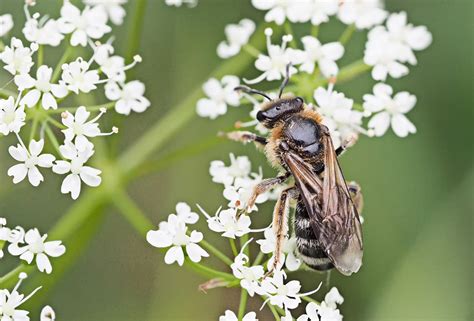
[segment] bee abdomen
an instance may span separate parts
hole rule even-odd
[[[333,268],[333,265],[320,245],[318,240],[311,227],[309,217],[303,202],[298,202],[298,205],[296,209],[295,222],[295,231],[298,253],[299,251],[299,256],[307,266],[319,271],[324,271]]]

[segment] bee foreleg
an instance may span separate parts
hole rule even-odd
[[[254,142],[261,145],[265,145],[267,144],[267,140],[265,137],[259,136],[254,133],[247,131],[232,131],[234,132],[224,133],[223,135],[228,138],[234,141],[246,143],[250,142]]]
[[[281,263],[282,250],[284,241],[287,236],[288,232],[288,225],[287,221],[290,207],[290,199],[296,199],[298,194],[298,189],[293,186],[282,191],[277,202],[275,206],[273,217],[273,224],[272,224],[276,239],[274,254],[274,258],[272,266],[268,271],[267,276],[271,274],[280,267]]]
[[[290,172],[286,172],[285,174],[272,178],[262,180],[261,182],[254,187],[252,194],[249,199],[247,205],[246,211],[249,213],[251,212],[255,204],[257,197],[262,194],[266,192],[272,188],[283,183],[290,176]]]

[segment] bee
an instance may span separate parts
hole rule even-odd
[[[244,86],[238,86],[236,90],[264,96],[268,101],[263,104],[256,117],[258,121],[270,131],[269,137],[262,137],[248,131],[235,131],[227,134],[230,139],[246,143],[252,141],[262,146],[270,163],[281,172],[277,177],[266,179],[256,185],[246,207],[248,214],[253,207],[258,196],[272,188],[285,183],[290,177],[294,177],[294,184],[281,192],[274,209],[272,226],[276,237],[275,259],[270,273],[281,265],[282,245],[288,234],[288,219],[290,208],[290,200],[296,200],[294,228],[299,256],[306,265],[315,270],[324,271],[335,268],[344,275],[350,275],[358,271],[362,264],[363,248],[361,224],[358,212],[361,208],[362,198],[359,186],[355,183],[346,183],[337,157],[354,142],[349,140],[335,151],[328,128],[322,124],[322,117],[315,111],[307,106],[302,98],[286,95],[282,99],[282,93],[289,80],[288,72],[281,86],[278,98],[273,100],[263,92]]]

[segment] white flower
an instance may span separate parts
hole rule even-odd
[[[239,321],[237,317],[234,312],[230,310],[226,310],[224,315],[223,315],[219,317],[219,321]],[[256,317],[256,313],[254,312],[249,312],[243,316],[242,321],[258,321],[258,319]]]
[[[32,43],[29,47],[24,47],[21,40],[14,37],[11,40],[10,46],[6,46],[3,52],[0,53],[0,58],[5,64],[4,68],[13,75],[20,74],[28,73],[33,65],[34,64],[31,55],[32,57],[33,52],[37,50],[38,46],[36,43]]]
[[[267,38],[267,48],[268,56],[260,53],[255,63],[255,67],[259,70],[263,72],[260,76],[252,80],[245,80],[249,84],[254,84],[264,80],[270,81],[275,80],[279,80],[286,75],[286,71],[288,64],[292,63],[293,65],[299,62],[301,59],[302,52],[299,50],[287,48],[287,43],[292,40],[292,35],[287,35],[283,36],[281,46],[271,44],[272,29],[268,28],[264,31]],[[295,67],[291,66],[290,71],[290,75],[294,74],[297,70]]]
[[[40,321],[55,321],[56,319],[56,315],[54,310],[48,305],[42,308],[40,316]]]
[[[260,10],[268,10],[265,16],[265,21],[270,22],[274,21],[275,23],[279,25],[283,24],[286,19],[292,22],[306,22],[310,20],[313,6],[313,0],[301,0],[297,1],[291,0],[252,0],[252,5],[256,8]]]
[[[9,147],[9,153],[13,158],[21,163],[13,166],[8,169],[8,176],[13,176],[13,183],[17,184],[23,180],[27,176],[30,183],[34,186],[38,186],[44,179],[42,174],[38,169],[38,167],[51,168],[55,159],[54,155],[48,154],[41,154],[44,146],[44,140],[42,139],[38,141],[31,140],[29,144],[28,151],[23,145],[19,144],[16,147],[12,146]]]
[[[125,66],[125,60],[123,57],[116,55],[111,56],[114,52],[114,48],[108,43],[104,44],[100,44],[94,48],[94,54],[93,58],[100,66],[102,72],[107,76],[109,80],[116,82],[122,83],[126,80],[126,76],[125,71],[132,68],[136,63],[141,61],[141,57],[138,55],[134,56],[134,61],[129,65]]]
[[[197,103],[196,109],[199,116],[214,119],[221,115],[224,115],[227,111],[227,106],[238,106],[240,102],[240,95],[234,90],[239,84],[239,77],[228,75],[223,77],[220,81],[214,78],[212,78],[205,82],[202,89],[208,98],[201,98]]]
[[[403,63],[407,62],[414,66],[417,62],[413,50],[422,50],[428,47],[432,41],[432,36],[424,26],[415,27],[411,24],[407,24],[407,18],[405,12],[391,14],[387,20],[386,27],[382,26],[378,26],[372,29],[369,33],[364,55],[364,62],[369,65],[374,66],[372,70],[372,75],[375,80],[385,80],[387,74],[394,78],[399,78],[409,73],[407,68]]]
[[[24,229],[20,226],[16,226],[15,229],[11,229],[5,226],[0,227],[0,240],[5,241],[9,243],[13,243],[24,242],[24,237],[25,233]],[[3,219],[3,221],[0,225],[5,225],[7,220]]]
[[[27,311],[18,309],[18,307],[24,303],[34,295],[41,287],[36,288],[32,293],[25,297],[25,295],[21,294],[17,291],[23,279],[27,277],[26,273],[23,272],[19,274],[19,281],[11,292],[6,289],[0,290],[0,319],[3,321],[29,321],[30,319],[28,315],[30,313]]]
[[[321,87],[317,88],[314,93],[314,98],[318,106],[317,110],[323,117],[323,124],[327,126],[330,132],[334,147],[337,148],[341,145],[341,143],[360,132],[365,133],[365,130],[361,127],[362,123],[363,113],[352,109],[353,104],[353,100],[345,97],[344,94],[333,90],[331,84],[328,89]]]
[[[324,301],[319,304],[311,302],[306,306],[306,315],[302,317],[298,318],[298,321],[342,321],[343,317],[338,309],[336,304],[342,304],[344,300],[342,296],[338,292],[337,288],[333,287],[326,295]]]
[[[81,91],[87,93],[97,88],[96,85],[99,81],[99,75],[97,70],[89,70],[89,63],[85,61],[80,57],[74,61],[68,64],[62,64],[62,79],[59,83],[64,86],[67,86],[67,88],[77,94]]]
[[[7,100],[3,99],[0,99],[0,131],[3,135],[7,135],[11,132],[18,133],[25,123],[26,114],[25,114],[23,105],[17,108],[15,103],[14,98],[10,96]]]
[[[58,257],[64,254],[66,250],[65,246],[61,244],[61,241],[50,241],[46,242],[47,234],[42,236],[36,228],[27,231],[25,235],[25,245],[18,243],[9,244],[8,250],[11,255],[18,256],[20,259],[26,261],[29,265],[36,257],[36,264],[40,272],[45,272],[49,274],[53,271],[49,257]]]
[[[378,26],[371,30],[368,35],[368,41],[367,41],[364,53],[364,62],[368,65],[373,66],[372,73],[372,77],[376,80],[385,80],[388,74],[389,75],[394,78],[400,78],[408,74],[409,71],[407,67],[397,60],[403,56],[401,52],[403,47],[399,45],[399,43],[391,41],[383,27]]]
[[[339,0],[312,0],[311,8],[310,12],[311,16],[311,23],[314,25],[319,25],[324,22],[329,22],[329,17],[334,15],[337,13],[339,5],[342,2]]]
[[[222,184],[227,185],[233,184],[236,178],[245,178],[249,176],[251,172],[251,165],[250,161],[247,156],[239,156],[235,157],[231,152],[230,157],[230,165],[226,167],[224,162],[219,160],[212,161],[210,165],[209,171],[213,182]]]
[[[83,149],[80,149],[71,142],[65,142],[65,144],[59,147],[61,154],[66,160],[57,160],[56,163],[53,167],[53,172],[60,174],[68,174],[63,181],[61,187],[61,192],[64,194],[71,193],[72,199],[77,199],[81,190],[81,181],[87,185],[93,187],[100,185],[101,181],[100,170],[84,165],[94,153],[93,149],[90,145]]]
[[[15,83],[20,91],[26,89],[30,89],[26,95],[21,99],[20,103],[21,105],[25,104],[29,107],[35,106],[41,98],[41,106],[47,110],[51,108],[53,109],[57,109],[57,103],[56,98],[63,98],[67,95],[68,91],[64,85],[52,84],[50,83],[53,71],[53,69],[45,65],[41,65],[37,70],[36,79],[32,78],[29,74],[23,74],[15,76]]]
[[[175,208],[176,210],[176,216],[182,221],[186,224],[194,224],[198,221],[199,217],[200,216],[196,213],[191,211],[191,208],[187,203],[183,202],[178,202]]]
[[[281,261],[281,265],[285,264],[286,268],[290,271],[294,271],[298,270],[301,265],[301,260],[295,255],[296,251],[296,240],[293,236],[292,238],[285,237],[282,248]],[[258,240],[256,241],[260,246],[260,251],[265,254],[274,253],[276,246],[276,237],[275,233],[271,227],[264,229],[264,239]],[[270,268],[273,264],[274,256],[269,260],[268,265]]]
[[[208,224],[209,229],[213,231],[218,233],[222,233],[222,236],[234,239],[237,237],[240,237],[250,232],[251,219],[246,215],[237,216],[237,210],[233,208],[225,210],[217,210],[216,214],[212,217],[205,212],[202,208],[200,208],[201,212],[206,216]]]
[[[73,141],[74,139],[74,143],[78,148],[79,150],[83,150],[87,148],[90,144],[88,137],[94,137],[108,135],[112,133],[102,133],[97,122],[102,115],[106,112],[106,109],[102,109],[98,115],[92,119],[88,121],[86,120],[89,118],[90,114],[84,106],[79,106],[76,110],[75,114],[73,115],[68,111],[61,113],[62,122],[67,128],[62,130],[65,136],[66,141]]]
[[[185,249],[187,255],[192,262],[200,262],[202,257],[207,257],[210,255],[201,247],[197,244],[203,239],[203,234],[194,230],[187,236],[187,227],[184,221],[174,214],[170,214],[166,222],[161,222],[158,230],[152,230],[148,232],[146,237],[148,242],[153,246],[160,248],[169,248],[165,255],[165,263],[170,264],[177,262],[181,267],[184,263],[184,255],[183,246]]]
[[[35,42],[42,45],[58,46],[64,38],[64,36],[59,30],[58,22],[56,20],[50,19],[45,20],[46,16],[40,19],[40,15],[37,13],[31,17],[28,11],[26,11],[27,19],[24,27],[22,31],[26,39],[30,42]]]
[[[236,185],[226,185],[222,195],[229,201],[228,205],[229,207],[241,210],[247,208],[248,202],[253,193],[254,188],[257,183],[261,181],[261,175],[259,180],[259,178],[254,180],[248,179],[236,179]],[[258,196],[255,202],[255,204],[259,204],[266,202],[268,199],[268,193],[263,193]],[[254,211],[258,210],[257,206],[255,205],[249,211]],[[245,186],[239,186],[241,182],[245,182]]]
[[[357,29],[368,29],[380,24],[384,21],[388,14],[383,8],[383,4],[381,0],[344,0],[340,5],[338,15],[339,19],[344,23],[348,25],[354,24]]]
[[[261,288],[268,297],[269,304],[275,305],[281,308],[290,309],[296,309],[301,301],[299,292],[301,288],[300,282],[296,280],[293,280],[287,283],[284,282],[286,277],[285,271],[275,271],[273,277],[268,277],[263,280],[261,284]]]
[[[128,0],[82,0],[85,4],[90,6],[99,7],[105,12],[106,12],[110,20],[116,25],[121,25],[126,14],[126,10],[122,7]]]
[[[233,56],[239,53],[241,47],[248,43],[250,37],[255,30],[255,23],[248,19],[243,19],[237,24],[230,24],[225,27],[225,34],[228,41],[223,41],[219,44],[217,48],[217,52],[218,56],[225,59]]]
[[[255,293],[260,295],[264,294],[260,286],[260,281],[263,277],[265,273],[263,266],[259,265],[253,266],[247,266],[249,263],[249,259],[247,255],[241,253],[235,257],[234,261],[231,265],[231,267],[233,274],[236,278],[240,279],[240,284],[243,289],[247,290],[248,294],[253,297]]]
[[[344,47],[338,42],[333,42],[322,45],[317,38],[310,36],[306,36],[301,39],[304,46],[304,50],[301,61],[298,62],[301,63],[300,70],[312,74],[316,64],[317,62],[321,72],[325,77],[335,76],[338,72],[338,67],[335,61],[339,60],[344,55]]]
[[[398,13],[392,13],[387,20],[386,24],[389,35],[392,40],[397,41],[407,46],[411,49],[417,51],[426,49],[430,45],[432,41],[432,36],[425,26],[418,26],[416,27],[411,24],[407,24],[407,16],[406,12],[400,12]],[[412,64],[416,63],[416,58],[414,62],[408,61]]]
[[[11,14],[4,14],[0,16],[0,37],[2,37],[8,33],[13,27],[13,19]]]
[[[111,28],[107,24],[107,13],[99,6],[92,7],[94,8],[86,7],[82,12],[76,7],[68,1],[66,0],[61,9],[61,17],[58,19],[59,29],[63,34],[70,34],[72,33],[70,42],[72,46],[82,45],[84,48],[87,44],[88,39],[99,39],[106,33],[110,32]]]
[[[116,102],[115,108],[116,112],[122,114],[129,115],[131,111],[140,113],[145,111],[150,105],[150,101],[144,96],[145,90],[145,86],[141,81],[135,80],[120,86],[115,82],[108,82],[105,86],[105,94],[108,99]]]
[[[179,7],[183,5],[183,4],[187,4],[189,7],[193,7],[197,5],[198,1],[199,0],[165,0],[165,4],[169,6],[174,6]]]
[[[364,107],[366,110],[376,114],[371,118],[368,124],[369,128],[373,129],[376,136],[382,136],[388,129],[391,126],[396,135],[400,137],[405,137],[411,133],[416,133],[416,128],[404,114],[410,111],[416,104],[416,97],[405,91],[397,93],[392,99],[393,90],[388,84],[378,83],[373,87],[373,95],[369,94],[364,95]]]

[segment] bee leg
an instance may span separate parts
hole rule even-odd
[[[298,194],[298,189],[294,186],[282,191],[278,200],[275,206],[273,217],[273,230],[275,234],[276,238],[276,243],[274,253],[274,260],[272,266],[266,274],[265,277],[272,274],[280,267],[281,263],[282,249],[284,240],[288,233],[288,225],[287,220],[290,208],[290,199],[296,199]]]
[[[339,156],[343,153],[349,148],[353,146],[356,142],[358,138],[358,135],[351,135],[345,140],[341,143],[341,146],[336,149],[336,155]]]
[[[359,214],[362,212],[363,208],[363,197],[360,186],[357,182],[353,181],[349,181],[351,182],[346,182],[351,198]]]
[[[250,213],[255,204],[257,197],[262,194],[266,192],[277,185],[281,184],[291,175],[290,172],[286,172],[285,174],[278,176],[274,178],[265,179],[254,187],[252,194],[247,204],[247,208],[246,209],[247,213]]]
[[[231,140],[239,142],[243,142],[245,144],[250,142],[254,142],[257,144],[261,145],[265,145],[267,144],[267,140],[265,137],[259,136],[254,133],[247,131],[232,131],[234,132],[225,133],[221,134]]]

